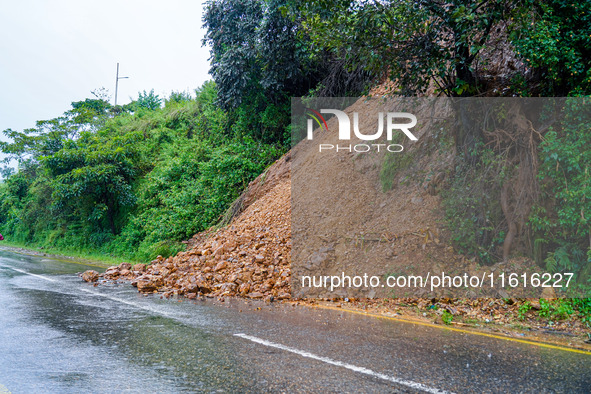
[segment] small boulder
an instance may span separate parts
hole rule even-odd
[[[116,266],[112,266],[107,269],[104,274],[104,278],[107,279],[113,280],[116,279],[120,276],[120,272],[118,267]]]
[[[227,264],[225,261],[221,261],[215,266],[214,271],[216,272],[221,270],[225,268],[226,268]]]
[[[86,270],[82,275],[82,279],[87,282],[96,282],[99,278],[99,274],[97,271],[93,270]]]
[[[251,287],[250,283],[244,283],[240,285],[239,289],[239,293],[244,295],[250,291],[250,287]]]
[[[277,297],[277,299],[281,300],[290,299],[291,297],[291,295],[289,293],[285,292],[281,292]]]
[[[147,280],[138,280],[136,285],[139,292],[147,293],[149,292],[153,292],[157,290],[157,287],[154,282]]]
[[[194,283],[189,283],[185,288],[185,293],[188,294],[195,293],[199,292],[199,287],[198,285]]]
[[[199,275],[194,278],[190,281],[196,286],[197,286],[198,290],[204,294],[210,293],[212,290],[209,284],[205,278],[201,275]]]
[[[134,285],[137,287],[138,291],[146,293],[147,292],[153,292],[157,290],[161,287],[165,285],[162,277],[153,275],[143,275],[137,279],[137,283]]]
[[[218,257],[223,255],[225,253],[225,249],[224,245],[222,245],[213,252],[213,255]]]
[[[235,283],[231,282],[225,282],[227,283],[223,283],[220,287],[220,291],[223,293],[228,292],[232,293],[236,290],[237,286]]]

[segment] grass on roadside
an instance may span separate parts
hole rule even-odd
[[[140,263],[139,262],[114,256],[95,253],[82,252],[80,251],[64,250],[56,248],[41,248],[22,243],[5,240],[0,242],[0,247],[24,249],[22,251],[23,253],[35,255],[45,255],[59,259],[60,257],[64,257],[75,262],[88,263],[92,265],[96,265],[102,267],[107,267],[120,264],[122,262],[128,262],[132,264]]]

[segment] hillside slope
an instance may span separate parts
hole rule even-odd
[[[162,292],[164,296],[183,295],[191,299],[199,294],[218,297],[240,295],[254,298],[273,297],[277,299],[290,299],[290,260],[291,240],[290,217],[290,154],[288,153],[252,182],[247,190],[237,201],[231,209],[236,215],[226,227],[195,235],[189,242],[188,250],[165,259],[160,257],[153,261],[151,265],[123,273],[126,277],[136,276],[132,283],[141,292]],[[117,279],[123,274],[118,267],[113,267],[105,273],[105,279]]]
[[[300,161],[305,160],[297,186],[311,191],[313,197],[301,202],[299,224],[304,223],[325,207],[327,201],[337,201],[345,195],[351,204],[335,205],[332,213],[299,230],[300,236],[305,237],[311,248],[319,250],[326,246],[321,235],[333,231],[338,226],[334,221],[346,214],[350,222],[345,228],[364,222],[371,229],[384,229],[392,243],[385,246],[385,266],[376,267],[383,273],[395,271],[409,273],[413,270],[458,271],[480,274],[478,264],[454,252],[445,229],[438,191],[445,181],[445,171],[453,161],[453,148],[433,149],[433,145],[439,143],[422,128],[418,143],[404,153],[410,158],[391,175],[392,190],[383,193],[379,171],[369,171],[380,166],[383,157],[363,157],[353,154],[308,159],[311,150],[304,142],[277,161],[264,173],[254,180],[226,214],[226,226],[197,234],[189,241],[187,250],[172,257],[155,259],[133,282],[141,292],[162,292],[167,296],[173,294],[185,295],[191,298],[201,294],[215,297],[240,295],[251,298],[265,298],[288,299],[292,291],[291,243],[292,179],[291,175],[292,153]],[[360,99],[346,111],[373,111],[378,104]],[[322,175],[341,172],[348,178],[346,182],[326,183]],[[381,207],[373,217],[367,217],[366,201],[373,201]],[[347,194],[347,184],[354,184],[363,192],[352,195]],[[336,137],[329,133],[322,133],[319,142],[331,142]],[[319,295],[326,298],[345,297],[344,293],[327,293]],[[427,296],[425,289],[415,289],[412,294],[417,297]],[[328,270],[354,270],[355,267],[330,266]],[[111,270],[106,272],[106,278],[116,278],[121,272]],[[295,284],[296,298],[301,297]],[[352,205],[359,208],[350,213]],[[369,294],[384,297],[388,294]]]
[[[366,236],[373,234],[388,241],[379,243],[370,264],[376,275],[395,272],[399,275],[429,272],[466,273],[479,276],[500,269],[523,272],[525,259],[512,259],[507,265],[479,266],[476,261],[455,252],[445,225],[439,190],[446,187],[446,178],[452,166],[455,153],[451,143],[441,140],[450,137],[429,135],[429,120],[416,130],[419,141],[405,149],[403,156],[394,156],[396,169],[384,175],[380,170],[386,157],[349,153],[318,156],[305,140],[255,179],[226,213],[225,226],[197,234],[189,240],[187,250],[171,257],[154,260],[134,282],[139,291],[185,295],[191,298],[199,294],[217,297],[238,295],[253,298],[273,297],[279,299],[304,296],[298,283],[291,284],[292,268],[300,269],[292,277],[299,277],[306,273],[309,256],[295,256],[301,264],[297,267],[291,267],[292,239],[292,202],[297,201],[298,238],[305,239],[307,251],[332,250],[353,237],[361,227]],[[322,275],[332,275],[341,272],[356,274],[362,256],[354,256],[348,262],[326,256]],[[346,112],[372,113],[381,110],[381,101],[362,98],[349,107]],[[450,113],[444,102],[437,102],[435,108],[429,101],[421,111],[429,111],[431,118],[444,118]],[[468,289],[462,297],[509,297],[503,291],[484,287],[478,294]],[[410,288],[401,292],[399,296],[451,296],[440,289],[430,294],[424,288]],[[314,143],[336,143],[336,133],[320,132]],[[343,298],[351,293],[325,291],[314,295],[323,298]],[[356,297],[388,297],[393,295],[385,290],[380,292],[359,293]],[[364,129],[372,129],[374,118],[366,117],[359,126]],[[298,165],[297,178],[293,180],[292,161]],[[336,118],[328,121],[330,130],[336,127]],[[119,273],[107,271],[106,278],[116,277]],[[390,190],[383,190],[384,180],[390,185]],[[292,191],[305,196],[296,200]]]
[[[225,226],[197,234],[189,240],[187,250],[167,258],[160,257],[147,266],[141,264],[134,267],[122,266],[109,268],[104,275],[106,280],[129,279],[143,294],[158,293],[164,297],[181,296],[191,299],[201,296],[220,299],[230,295],[254,299],[287,300],[292,298],[293,279],[291,262],[292,242],[291,224],[292,204],[291,196],[293,155],[300,153],[296,150],[286,154],[252,182],[247,189],[228,211]],[[455,269],[474,274],[489,270],[519,268],[525,258],[514,258],[505,265],[496,264],[491,267],[481,267],[475,261],[455,252],[443,221],[443,212],[439,191],[446,186],[445,170],[451,165],[453,152],[445,149],[430,149],[435,142],[426,135],[414,148],[416,160],[396,173],[392,180],[394,187],[383,195],[390,210],[398,213],[395,223],[395,260],[399,267],[406,267],[412,264],[424,265],[435,270]],[[479,295],[467,294],[467,298],[452,298],[420,291],[403,298],[349,299],[349,307],[389,314],[403,314],[433,320],[441,322],[445,313],[461,325],[473,325],[477,321],[547,329],[547,318],[540,320],[537,314],[541,307],[540,302],[506,298],[501,294]],[[579,334],[586,329],[580,319],[553,322],[552,330],[562,330]],[[314,180],[316,174],[311,172],[308,180],[311,188],[328,197],[340,193],[339,189],[321,188]],[[343,165],[342,161],[315,164],[330,172],[330,166]],[[349,164],[362,167],[367,164],[352,157]],[[334,293],[330,298],[338,302],[345,297]],[[380,179],[368,179],[374,187],[379,186]],[[554,298],[553,294],[547,293],[544,298]]]

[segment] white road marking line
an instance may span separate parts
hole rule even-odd
[[[47,281],[54,282],[55,282],[55,280],[41,275],[31,273],[20,269],[8,266],[4,266],[4,265],[2,266],[24,274],[39,278]]]
[[[83,288],[79,290],[89,293],[93,295],[102,297],[131,306],[141,309],[168,317],[173,317],[172,315],[166,312],[158,310],[154,308],[129,301],[116,297],[92,291],[88,289]],[[56,282],[56,280],[40,275],[31,273],[20,269],[8,266],[0,265],[3,267],[8,268],[21,273],[48,281],[52,282]]]
[[[326,357],[316,355],[308,352],[283,345],[252,336],[241,333],[238,333],[233,335],[265,346],[272,347],[300,355],[300,356],[313,359],[319,361],[332,365],[341,367],[387,381],[402,385],[414,389],[423,391],[428,393],[439,394],[449,393],[449,392],[430,387],[420,383],[402,379],[376,372],[372,370],[339,361]]]
[[[162,316],[173,318],[173,315],[163,311],[154,308],[129,301],[116,297],[111,296],[106,294],[103,294],[83,288],[79,290],[89,293],[93,295],[102,297],[107,299],[125,304],[131,306],[151,312],[157,314],[164,315]]]

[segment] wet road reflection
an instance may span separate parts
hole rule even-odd
[[[162,300],[157,297],[140,295],[130,285],[93,286],[81,281],[75,273],[92,267],[0,251],[0,385],[14,393],[23,392],[259,392],[264,391],[287,392],[415,392],[415,387],[380,378],[380,374],[408,382],[415,382],[428,388],[462,392],[537,391],[587,392],[591,385],[591,355],[548,349],[410,324],[364,317],[342,312],[235,300],[228,302]],[[237,332],[320,356],[314,359],[235,336]],[[322,357],[369,370],[376,375],[361,373],[322,361]]]

